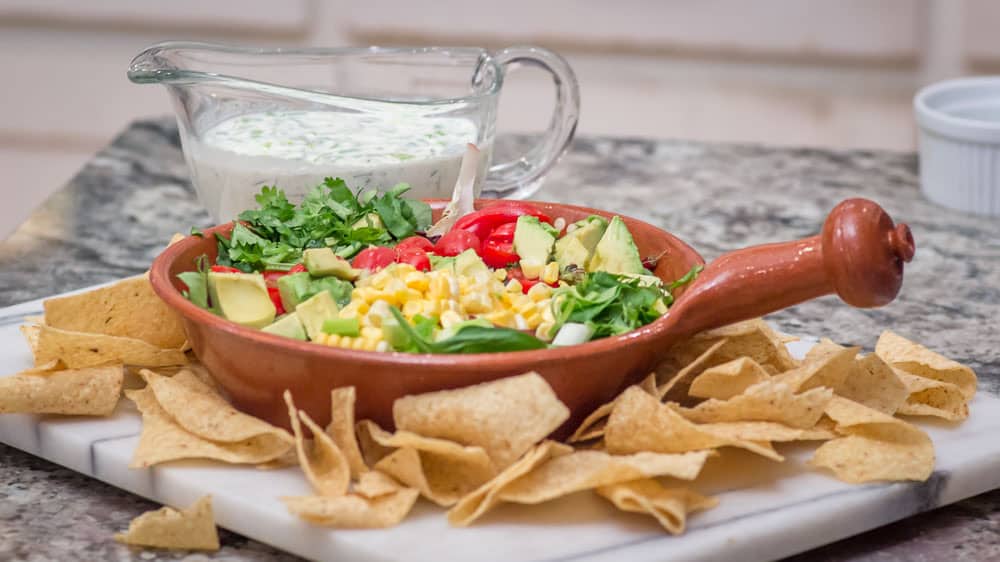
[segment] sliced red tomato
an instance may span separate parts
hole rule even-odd
[[[516,229],[516,222],[511,222],[499,226],[492,231],[486,239],[499,242],[512,243]]]
[[[361,251],[352,262],[352,266],[359,269],[365,269],[374,272],[382,269],[396,261],[396,253],[393,248],[385,247],[371,247]]]
[[[401,253],[405,250],[408,250],[414,248],[422,250],[425,252],[433,251],[434,245],[430,240],[422,236],[410,236],[402,240],[395,246],[397,253]]]
[[[220,265],[214,265],[210,267],[210,271],[220,273],[241,273],[241,270],[233,267]]]
[[[497,227],[509,223],[515,222],[520,216],[525,215],[536,216],[541,222],[552,223],[552,219],[536,207],[530,204],[516,201],[505,201],[466,215],[457,220],[452,230],[463,230],[471,232],[482,240],[486,239]]]
[[[276,309],[276,314],[279,315],[283,314],[286,312],[283,306],[280,295],[279,289],[275,286],[268,286],[267,288],[268,294],[270,298]]]
[[[465,230],[453,229],[441,237],[436,244],[434,248],[434,253],[441,256],[455,256],[470,248],[479,254],[481,245],[479,237],[475,234]]]
[[[406,263],[411,265],[420,271],[429,271],[431,267],[429,256],[424,250],[417,248],[406,248],[402,251],[397,251],[396,263]]]
[[[306,272],[307,270],[304,264],[302,263],[297,263],[289,269],[288,273],[292,274],[290,273]]]
[[[519,256],[514,251],[512,243],[496,241],[489,237],[482,245],[480,255],[483,261],[490,267],[496,269],[504,268],[510,264],[515,263],[519,260]]]

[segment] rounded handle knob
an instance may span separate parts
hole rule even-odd
[[[750,247],[725,254],[708,265],[692,285],[681,294],[668,312],[665,330],[671,337],[678,337],[763,315],[824,295],[836,293],[848,304],[858,307],[873,307],[885,305],[894,299],[902,285],[903,265],[914,257],[915,243],[906,224],[895,225],[886,212],[874,202],[864,199],[850,199],[842,202],[830,212],[820,235],[794,241]]]
[[[895,225],[889,215],[878,205],[870,200],[856,198],[843,201],[833,209],[825,222],[821,235],[824,266],[829,280],[837,294],[848,304],[864,308],[882,306],[892,301],[897,295],[903,281],[903,264],[912,261],[915,251],[915,243],[909,228],[906,224]]]

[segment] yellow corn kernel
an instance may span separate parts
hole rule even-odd
[[[474,292],[466,295],[461,298],[460,303],[463,311],[470,314],[485,313],[493,309],[493,303],[488,294],[480,292]]]
[[[325,345],[333,347],[339,347],[342,340],[343,336],[336,335],[332,334],[328,334],[324,342]]]
[[[540,283],[533,286],[529,289],[527,294],[530,299],[536,302],[538,302],[550,297],[552,292],[551,287],[545,284]]]
[[[545,283],[556,283],[559,279],[559,267],[557,262],[551,262],[546,264],[541,275],[541,280]]]
[[[454,299],[449,299],[442,302],[442,311],[449,310],[458,313],[460,313],[462,310],[460,303]]]
[[[447,329],[463,321],[463,317],[458,313],[450,310],[446,310],[441,313],[440,318],[440,322],[442,327]]]
[[[428,299],[423,301],[423,311],[422,313],[426,316],[437,316],[441,314],[442,310],[441,301],[437,299]]]
[[[535,332],[536,337],[545,341],[549,341],[555,336],[550,332],[552,332],[555,324],[552,322],[542,321],[538,326]]]
[[[381,340],[383,335],[381,327],[366,327],[361,329],[360,333],[362,337],[374,340]]]
[[[536,311],[530,311],[532,312],[522,313],[518,315],[523,317],[527,326],[527,328],[532,329],[538,326],[542,321],[541,315]]]
[[[423,295],[421,292],[414,289],[407,288],[400,291],[397,291],[394,295],[399,303],[404,304],[409,301],[422,299]]]
[[[514,303],[512,307],[515,312],[523,314],[531,313],[536,311],[537,307],[536,302],[526,298],[521,300]]]
[[[382,291],[374,287],[367,287],[355,289],[352,293],[352,300],[361,300],[359,301],[370,303],[380,298]]]
[[[498,269],[493,271],[492,275],[495,280],[502,282],[506,281],[508,273],[506,269]]]
[[[520,314],[514,314],[514,328],[520,330],[527,330],[529,327],[527,322],[524,317]]]
[[[407,318],[411,318],[416,315],[422,313],[426,301],[422,299],[414,299],[403,303],[402,312]]]
[[[429,285],[429,281],[426,275],[423,272],[415,271],[405,275],[403,279],[404,282],[408,288],[423,292],[427,292]]]
[[[322,332],[318,334],[317,333],[316,337],[312,340],[315,343],[317,343],[325,345],[328,337],[328,334]]]
[[[516,279],[511,279],[506,285],[506,291],[510,293],[523,294],[523,287],[521,283]]]
[[[443,275],[437,275],[430,280],[427,295],[433,299],[442,299],[450,297],[450,285],[448,279]]]
[[[508,310],[499,310],[483,315],[482,317],[496,325],[504,327],[514,327],[515,324],[514,313]]]

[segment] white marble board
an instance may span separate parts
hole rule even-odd
[[[664,534],[652,518],[619,512],[604,500],[586,491],[542,506],[503,505],[470,528],[449,528],[442,510],[422,500],[401,526],[384,530],[333,530],[309,525],[288,514],[278,496],[309,493],[309,487],[297,468],[268,471],[203,462],[185,462],[145,469],[127,468],[140,428],[140,417],[130,402],[122,399],[114,416],[104,419],[9,414],[0,416],[0,441],[162,504],[183,508],[210,492],[219,526],[302,556],[319,560],[623,560],[771,560],[826,544],[1000,486],[1000,400],[981,392],[970,405],[971,416],[959,425],[918,420],[934,441],[938,459],[935,472],[926,483],[849,485],[804,466],[814,445],[777,445],[788,460],[779,464],[738,451],[726,450],[723,459],[710,461],[699,484],[699,491],[720,496],[720,506],[690,518],[686,534],[677,537]],[[32,358],[17,328],[25,315],[41,313],[41,300],[0,309],[0,373],[9,374],[30,366]],[[794,355],[802,356],[812,344],[800,342],[789,345]]]

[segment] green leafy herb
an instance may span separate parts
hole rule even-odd
[[[407,335],[409,345],[403,345],[413,349],[396,349],[403,351],[411,350],[426,353],[450,354],[465,353],[485,353],[544,349],[547,343],[529,334],[511,329],[470,324],[460,328],[451,337],[438,341],[431,341],[430,334],[436,321],[429,326],[427,320],[420,320],[417,324],[420,330],[409,323],[397,308],[391,307],[391,311],[400,328]]]
[[[688,274],[665,288],[643,285],[639,279],[602,272],[587,273],[575,284],[558,289],[552,299],[558,328],[568,322],[585,323],[593,332],[593,339],[621,334],[651,323],[662,315],[673,301],[670,291],[692,280],[697,274],[697,269],[692,269]]]
[[[196,237],[203,238],[204,236],[203,232],[199,229],[193,226],[190,230],[190,235]]]
[[[341,179],[326,178],[323,183],[312,189],[297,207],[289,202],[284,192],[278,188],[265,186],[256,197],[258,208],[241,212],[229,238],[217,236],[219,255],[216,263],[235,267],[246,272],[266,270],[287,270],[300,261],[302,249],[327,246],[341,257],[350,258],[369,245],[386,245],[424,229],[430,224],[430,208],[425,203],[400,197],[410,188],[405,184],[398,185],[388,192],[380,195],[374,189],[356,196]],[[374,212],[382,222],[369,220]]]

